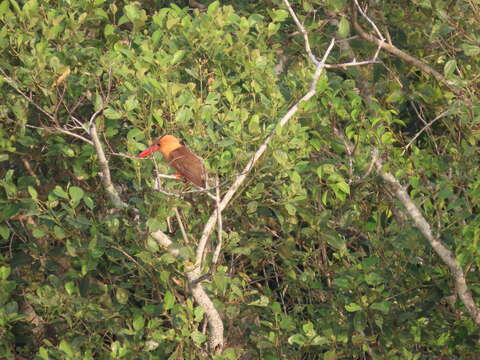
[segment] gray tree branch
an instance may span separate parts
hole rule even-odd
[[[377,174],[392,188],[398,200],[402,203],[405,208],[407,213],[413,221],[415,226],[424,236],[428,241],[434,250],[449,268],[452,274],[457,294],[467,309],[470,315],[476,324],[480,326],[480,314],[470,290],[467,285],[465,275],[462,268],[458,263],[453,252],[446,247],[438,238],[433,235],[431,228],[429,224],[421,213],[419,209],[409,196],[407,191],[392,174],[383,170],[383,165],[381,159],[377,158],[375,164]]]

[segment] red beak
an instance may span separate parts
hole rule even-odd
[[[138,155],[139,158],[143,158],[147,157],[151,155],[155,152],[159,151],[159,146],[157,145],[153,145],[151,146],[142,152]]]

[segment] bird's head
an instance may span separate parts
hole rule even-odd
[[[157,138],[154,142],[154,144],[139,154],[138,157],[143,158],[149,156],[155,152],[161,152],[165,156],[169,156],[170,152],[182,146],[180,140],[175,137],[171,135],[165,135]]]

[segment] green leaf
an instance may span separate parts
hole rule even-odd
[[[382,284],[384,282],[384,278],[380,275],[376,273],[368,273],[365,277],[365,282],[366,280],[367,284],[374,286]]]
[[[44,229],[40,228],[35,228],[34,230],[33,228],[32,235],[36,238],[42,238],[47,233]]]
[[[340,11],[341,10],[346,6],[347,0],[327,0],[327,3],[329,7],[336,11]]]
[[[0,266],[0,279],[3,280],[7,280],[11,272],[11,271],[10,267],[4,266]]]
[[[364,312],[358,311],[356,311],[354,317],[353,322],[354,328],[356,331],[360,333],[363,332],[367,325],[365,314]]]
[[[136,331],[139,331],[143,329],[145,324],[145,320],[142,315],[138,314],[139,315],[136,315],[133,321],[133,326]]]
[[[54,227],[54,233],[57,239],[64,239],[66,236],[66,234],[62,228],[56,225]]]
[[[313,323],[310,321],[308,321],[308,322],[302,325],[302,329],[305,334],[308,338],[310,338],[317,335]]]
[[[164,303],[163,303],[165,311],[166,310],[168,310],[172,309],[175,302],[175,299],[173,295],[170,291],[167,291],[164,296]]]
[[[296,207],[294,205],[290,204],[286,204],[284,205],[289,215],[294,216],[296,213]]]
[[[28,186],[28,191],[30,195],[32,198],[32,199],[36,200],[38,198],[38,194],[36,190],[32,186]]]
[[[349,185],[345,182],[338,182],[336,185],[338,189],[347,194],[350,194],[350,189]]]
[[[44,347],[40,347],[39,352],[39,356],[44,360],[48,360],[50,359],[48,354],[48,350],[45,348]]]
[[[401,103],[405,100],[405,96],[404,92],[399,89],[395,90],[388,95],[385,101],[388,103]]]
[[[75,355],[73,350],[69,343],[64,340],[62,340],[59,345],[59,349],[65,353],[69,358],[74,358]]]
[[[125,101],[124,105],[125,111],[130,112],[131,112],[139,107],[139,102],[136,98],[135,96],[131,96]]]
[[[340,37],[345,38],[349,36],[350,32],[350,24],[348,20],[344,17],[342,16],[341,20],[339,21],[338,28],[338,32],[340,36]]]
[[[182,60],[186,52],[183,50],[180,50],[176,51],[172,58],[171,62],[169,62],[173,65],[176,64]]]
[[[178,23],[180,22],[180,19],[177,17],[173,17],[175,18],[171,18],[167,20],[166,25],[167,29],[169,30]]]
[[[294,345],[294,344],[302,346],[305,345],[305,344],[307,340],[305,336],[301,334],[294,334],[288,338],[288,342],[290,345]]]
[[[197,331],[199,330],[194,330],[191,334],[190,336],[197,346],[199,346],[201,345],[207,340],[206,335],[201,332]]]
[[[70,196],[74,203],[78,203],[83,197],[84,195],[84,191],[80,188],[75,186],[71,186],[69,189],[69,192]]]
[[[273,15],[272,20],[276,22],[281,22],[285,20],[289,17],[289,12],[286,10],[283,9],[273,10]]]
[[[460,47],[467,56],[472,57],[476,57],[480,55],[480,46],[465,43],[460,46]]]
[[[249,133],[253,135],[257,135],[260,134],[261,130],[260,128],[259,121],[260,119],[258,115],[254,114],[251,118],[248,124],[248,129]]]
[[[154,232],[160,230],[164,231],[166,228],[165,220],[161,219],[154,218],[150,218],[147,220],[147,224],[149,231],[150,232]]]
[[[342,250],[346,248],[346,243],[344,238],[337,233],[328,232],[323,235],[327,238],[327,243],[334,248],[340,250]]]
[[[84,196],[83,199],[83,201],[87,207],[91,210],[93,210],[94,206],[95,206],[93,201],[90,197],[86,196]]]
[[[208,6],[207,12],[209,15],[213,15],[219,7],[220,6],[220,2],[218,0],[213,2]]]
[[[378,302],[371,305],[370,308],[373,309],[378,310],[386,314],[387,313],[389,312],[390,307],[390,303],[387,301],[380,301],[382,302]]]
[[[1,206],[0,209],[1,212],[0,215],[0,221],[3,221],[8,219],[14,216],[21,211],[22,207],[20,203],[10,203],[8,204],[3,206],[3,210]]]
[[[127,290],[123,288],[117,288],[115,297],[120,304],[124,305],[128,302],[129,294]]]
[[[75,283],[72,281],[68,281],[64,286],[66,291],[68,295],[71,295],[75,293],[76,289]]]
[[[122,118],[123,116],[124,115],[120,112],[111,108],[108,108],[103,111],[103,115],[108,119],[117,120]]]
[[[158,252],[160,248],[158,243],[155,239],[150,236],[148,236],[146,246],[147,250],[151,251],[152,252]]]
[[[447,62],[444,67],[444,76],[448,78],[452,76],[455,71],[457,67],[457,63],[456,60],[452,59]]]
[[[336,350],[331,350],[329,351],[324,353],[323,358],[323,360],[337,360]]]
[[[7,226],[1,225],[0,226],[0,235],[4,240],[8,240],[10,236],[10,230]]]
[[[69,197],[67,193],[58,185],[53,189],[53,194],[57,196],[68,200]]]
[[[287,167],[288,161],[288,157],[287,153],[281,150],[276,150],[273,152],[273,156],[274,158],[278,163],[284,167]]]
[[[187,123],[193,116],[191,109],[187,108],[181,108],[177,113],[175,119],[176,122],[181,123]]]
[[[260,298],[248,304],[249,305],[253,306],[266,307],[270,302],[269,298],[263,295]]]
[[[324,345],[329,343],[329,339],[328,338],[323,336],[317,335],[311,341],[310,339],[310,344],[312,345],[321,346],[319,345]]]
[[[356,303],[353,302],[345,306],[345,309],[350,312],[362,311],[362,307]]]

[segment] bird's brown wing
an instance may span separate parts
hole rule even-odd
[[[170,166],[176,170],[188,180],[194,184],[200,187],[205,188],[205,169],[203,165],[203,161],[191,151],[191,150],[184,146],[182,146],[172,151],[171,151],[167,160]]]

